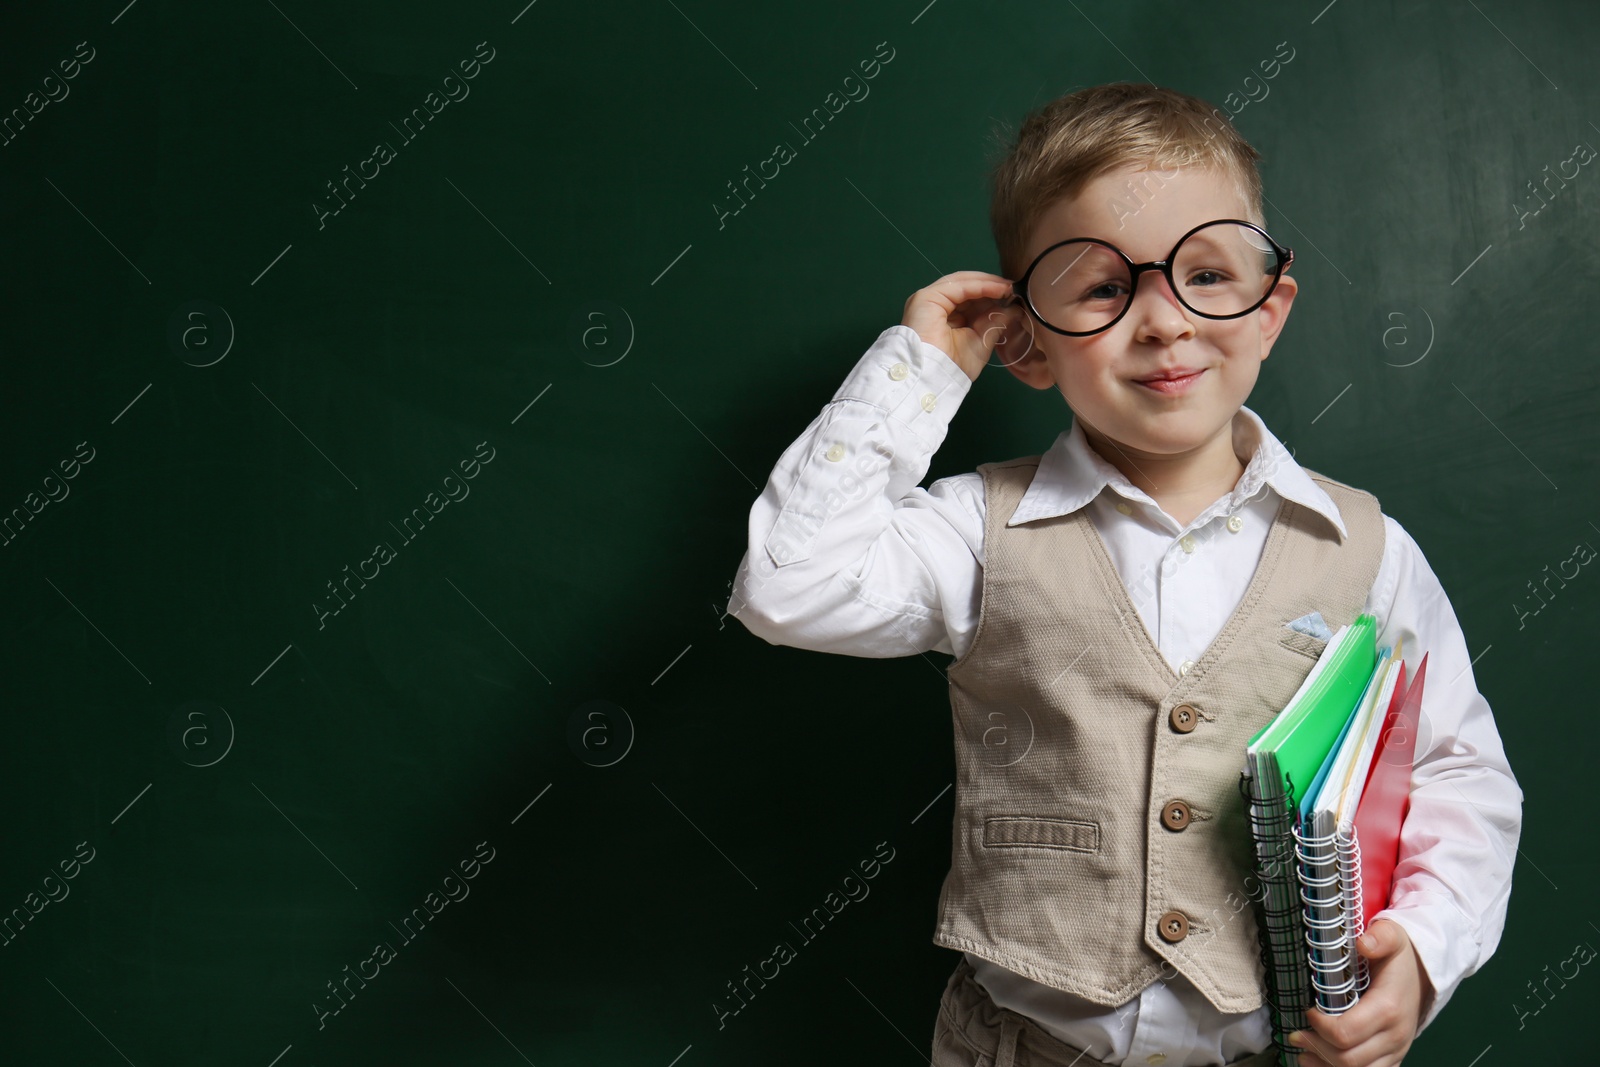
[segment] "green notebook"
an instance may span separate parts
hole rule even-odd
[[[1269,751],[1275,753],[1283,788],[1299,801],[1314,777],[1369,683],[1377,662],[1377,625],[1375,615],[1363,614],[1332,637],[1317,664],[1286,708],[1252,737],[1248,746],[1250,752]]]

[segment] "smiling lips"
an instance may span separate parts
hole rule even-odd
[[[1152,391],[1163,395],[1174,396],[1187,392],[1198,380],[1206,368],[1193,369],[1180,367],[1160,372],[1152,377],[1136,380],[1136,383]]]

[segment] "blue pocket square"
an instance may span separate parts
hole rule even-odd
[[[1332,632],[1319,612],[1313,611],[1284,625],[1288,628],[1325,640],[1331,640]]]

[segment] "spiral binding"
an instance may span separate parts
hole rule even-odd
[[[1353,840],[1337,828],[1325,835],[1313,835],[1304,823],[1292,830],[1296,855],[1300,862],[1299,879],[1311,980],[1318,1010],[1334,1016],[1348,1010],[1358,999],[1358,973],[1351,957],[1355,956],[1354,936],[1345,927],[1349,885],[1353,874],[1359,878],[1359,869],[1352,872]],[[1325,868],[1330,872],[1317,878],[1310,872]]]
[[[1351,830],[1341,827],[1342,842],[1340,869],[1347,909],[1352,916],[1354,925],[1350,933],[1352,944],[1364,931],[1364,901],[1359,840]],[[1357,952],[1355,956],[1355,999],[1359,1001],[1359,994],[1368,988],[1370,979],[1368,960]]]
[[[1259,953],[1266,981],[1266,1000],[1269,1007],[1272,1040],[1285,1067],[1298,1067],[1301,1049],[1286,1043],[1287,1034],[1308,1027],[1307,1013],[1313,996],[1303,957],[1279,963],[1271,954],[1272,941],[1292,938],[1303,922],[1303,908],[1292,901],[1285,906],[1274,906],[1270,890],[1254,903],[1262,936],[1258,938]],[[1255,856],[1254,873],[1265,889],[1276,880],[1280,887],[1298,883],[1293,868],[1288,865],[1293,837],[1285,835],[1298,829],[1299,819],[1292,776],[1285,772],[1286,789],[1278,789],[1278,774],[1265,775],[1260,797],[1251,795],[1252,776],[1242,772],[1239,784],[1251,830]],[[1286,884],[1283,872],[1286,868],[1291,874]],[[1257,805],[1266,813],[1258,814]]]

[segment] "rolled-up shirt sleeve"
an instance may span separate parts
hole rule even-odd
[[[735,577],[727,612],[768,643],[871,658],[907,656],[930,650],[951,653],[975,621],[981,583],[982,481],[975,472],[938,480],[925,490],[920,485],[957,409],[973,383],[951,358],[902,324],[886,329],[865,353],[821,412],[782,454],[749,513],[747,547]]]
[[[1522,792],[1510,768],[1488,702],[1476,686],[1464,634],[1446,594],[1417,544],[1395,520],[1385,515],[1387,535],[1396,551],[1375,585],[1381,629],[1378,646],[1391,645],[1406,662],[1408,683],[1425,653],[1429,656],[1416,739],[1408,814],[1402,827],[1398,863],[1388,905],[1373,919],[1390,919],[1405,928],[1433,987],[1432,1001],[1425,1004],[1419,1031],[1431,1024],[1465,978],[1479,969],[1496,950],[1503,931],[1521,827]]]

